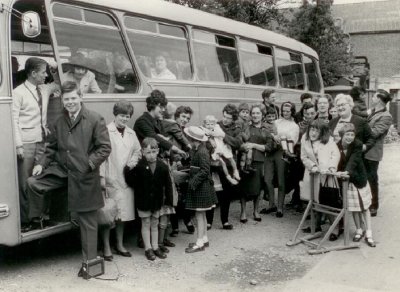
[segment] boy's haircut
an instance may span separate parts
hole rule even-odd
[[[28,77],[33,71],[38,71],[43,66],[47,66],[47,62],[42,59],[35,57],[31,57],[29,58],[28,58],[25,64],[25,72]]]
[[[240,103],[238,107],[239,114],[242,110],[246,110],[250,111],[250,107],[248,103]]]
[[[286,107],[290,106],[291,114],[292,117],[294,117],[296,113],[296,109],[295,104],[289,101],[282,103],[281,108],[281,117],[283,117],[283,108]]]
[[[260,103],[255,103],[257,104],[253,104],[251,107],[250,113],[252,112],[254,108],[259,108],[262,114],[262,116],[265,116],[266,112],[266,108],[265,105],[264,105]]]
[[[208,122],[214,122],[212,123],[216,124],[218,120],[217,120],[215,116],[211,115],[207,115],[203,120],[203,124],[207,123]]]
[[[326,98],[328,102],[328,110],[332,108],[333,106],[334,108],[334,102],[332,96],[329,94],[324,94],[324,95],[320,97],[315,100],[315,109],[318,110],[318,101],[322,98]]]
[[[148,111],[150,111],[154,109],[158,106],[164,107],[166,106],[168,102],[165,96],[164,92],[163,92],[159,90],[153,90],[150,95],[146,99],[146,106]]]
[[[225,105],[222,111],[222,113],[226,112],[227,114],[232,115],[232,118],[234,121],[238,119],[238,110],[236,106],[236,105],[230,103],[226,105]]]
[[[192,116],[193,114],[193,109],[188,106],[180,106],[176,109],[175,114],[175,119],[179,118],[182,113],[189,114]]]
[[[176,105],[173,103],[172,102],[168,102],[166,106],[166,108],[164,112],[163,113],[163,118],[166,119],[170,119],[174,116],[177,109]]]
[[[81,96],[82,96],[80,89],[77,84],[76,82],[72,81],[67,81],[62,84],[61,89],[62,94],[69,93],[75,91],[77,91],[78,95]]]
[[[158,148],[158,143],[156,139],[149,137],[148,137],[144,139],[143,140],[141,144],[142,149],[144,149],[150,146],[151,149],[158,149],[159,147]]]
[[[315,108],[315,107],[311,102],[307,102],[305,103],[304,103],[302,107],[301,112],[304,113],[304,111],[305,111],[311,108]]]
[[[304,100],[307,99],[311,99],[314,97],[309,93],[302,93],[300,97],[301,102],[302,104]]]
[[[262,96],[263,100],[270,97],[271,94],[275,92],[275,90],[271,89],[266,89],[262,92]]]
[[[355,132],[355,127],[353,123],[344,123],[342,127],[340,128],[339,133],[340,137],[343,137],[344,134],[348,132]]]
[[[120,114],[129,115],[131,118],[134,112],[134,108],[132,104],[128,101],[124,100],[120,100],[115,103],[113,109],[113,115],[116,116]]]
[[[386,104],[392,100],[392,98],[390,94],[386,91],[382,89],[378,89],[377,92],[377,97],[385,104]]]
[[[267,115],[271,114],[276,115],[276,112],[274,107],[267,107],[266,110],[266,115]]]
[[[360,95],[365,93],[365,89],[359,86],[354,86],[354,88],[353,86],[349,92],[350,97],[351,96],[353,100],[355,100],[359,99]]]
[[[319,132],[319,139],[322,144],[327,144],[331,136],[331,134],[328,123],[325,122],[320,120],[313,120],[309,125],[306,132],[306,140],[310,140],[309,133],[311,128],[314,128],[318,130]]]

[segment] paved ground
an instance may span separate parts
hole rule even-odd
[[[380,213],[373,221],[374,236],[378,244],[376,248],[370,248],[362,241],[360,249],[347,250],[312,256],[308,255],[306,246],[287,247],[285,243],[291,238],[301,217],[298,213],[287,211],[284,218],[278,219],[272,216],[264,216],[262,222],[258,223],[249,218],[249,222],[244,225],[239,223],[239,203],[233,202],[231,216],[236,229],[232,231],[221,230],[217,219],[210,233],[211,246],[205,252],[190,255],[184,254],[184,249],[188,242],[193,241],[193,236],[182,232],[174,240],[177,245],[171,252],[166,260],[146,261],[143,251],[135,246],[135,238],[131,233],[127,240],[127,246],[133,254],[133,258],[123,258],[116,255],[113,263],[107,263],[105,277],[113,278],[119,275],[118,281],[85,280],[75,277],[79,267],[80,256],[79,241],[76,233],[65,234],[38,242],[31,243],[15,248],[2,249],[0,257],[0,291],[168,291],[318,291],[400,291],[399,269],[400,265],[398,214],[400,207],[400,198],[397,194],[400,187],[400,145],[391,145],[385,148],[385,159],[380,169],[383,196]],[[249,214],[253,213],[249,205]]]

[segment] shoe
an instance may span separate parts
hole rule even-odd
[[[91,277],[83,267],[81,267],[77,275],[79,277],[86,279],[90,279]]]
[[[213,227],[212,226],[211,224],[207,224],[207,230],[209,230]]]
[[[256,217],[254,213],[253,212],[253,217],[254,221],[261,222],[262,220],[262,218],[260,217]]]
[[[242,224],[246,224],[248,221],[248,219],[240,219],[240,221]]]
[[[270,208],[265,208],[260,211],[260,214],[270,214],[277,211],[277,207],[272,207]]]
[[[365,240],[368,246],[372,247],[376,247],[376,244],[372,238],[373,237],[365,237]]]
[[[233,229],[233,225],[228,222],[227,222],[223,224],[223,229],[226,230],[232,230]]]
[[[195,246],[197,244],[195,243],[189,243],[188,247],[190,248]],[[204,243],[204,247],[209,247],[209,241]]]
[[[109,262],[113,261],[113,255],[108,255],[110,256],[103,255],[104,261],[109,261]]]
[[[363,238],[364,234],[364,232],[360,233],[362,234],[358,233],[355,233],[354,237],[353,238],[353,242],[358,242]]]
[[[175,229],[171,231],[170,236],[171,237],[175,237],[179,234],[179,230],[177,229]]]
[[[336,241],[338,238],[340,236],[333,233],[331,235],[330,233],[329,240],[330,241]]]
[[[158,249],[154,250],[153,249],[154,256],[155,254],[158,258],[163,259],[167,258],[167,256],[164,252],[163,253],[159,247]]]
[[[276,217],[278,218],[282,218],[283,216],[283,212],[279,211],[276,213]]]
[[[171,247],[175,247],[175,244],[168,239],[164,239],[163,244],[164,246]]]
[[[305,233],[311,233],[311,227],[305,227],[307,228],[303,228],[302,231]],[[315,232],[321,232],[322,230],[322,228],[320,227],[316,227],[315,230]]]
[[[117,252],[115,253],[124,257],[132,257],[132,254],[128,251],[121,251],[117,249],[114,250]]]
[[[169,253],[169,249],[163,245],[159,244],[159,249],[164,253]]]
[[[190,222],[190,224],[185,224],[188,232],[189,234],[193,234],[195,232],[195,228],[193,224]]]
[[[145,251],[145,255],[148,260],[154,261],[156,258],[156,257],[153,250],[151,249],[149,249]]]
[[[377,215],[377,209],[371,208],[370,211],[371,217],[376,217]]]
[[[185,249],[185,252],[188,253],[193,253],[201,251],[204,251],[205,250],[205,246],[204,245],[200,247],[195,244],[195,245],[192,246]]]

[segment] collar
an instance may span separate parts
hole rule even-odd
[[[30,90],[34,92],[36,91],[37,87],[37,86],[33,84],[27,80],[26,79],[25,84],[28,88]]]
[[[80,109],[75,113],[74,114],[68,113],[69,117],[71,118],[73,115],[75,118],[76,119],[77,118],[82,108]]]
[[[109,123],[107,127],[110,132],[116,132],[118,131],[114,121],[110,122],[112,123]],[[125,133],[129,133],[133,132],[133,130],[127,126],[125,126]]]

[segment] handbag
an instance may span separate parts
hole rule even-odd
[[[335,177],[332,179],[333,183],[333,186],[329,186],[328,182],[329,178],[330,177],[327,177],[324,183],[325,184],[320,183],[319,200],[320,204],[340,209],[343,208],[343,202],[339,185]]]
[[[98,211],[98,225],[104,227],[113,227],[115,223],[115,219],[116,219],[118,213],[118,209],[116,201],[112,198],[108,196],[106,192],[104,192],[104,197],[103,195],[104,201],[104,206],[100,209]]]

